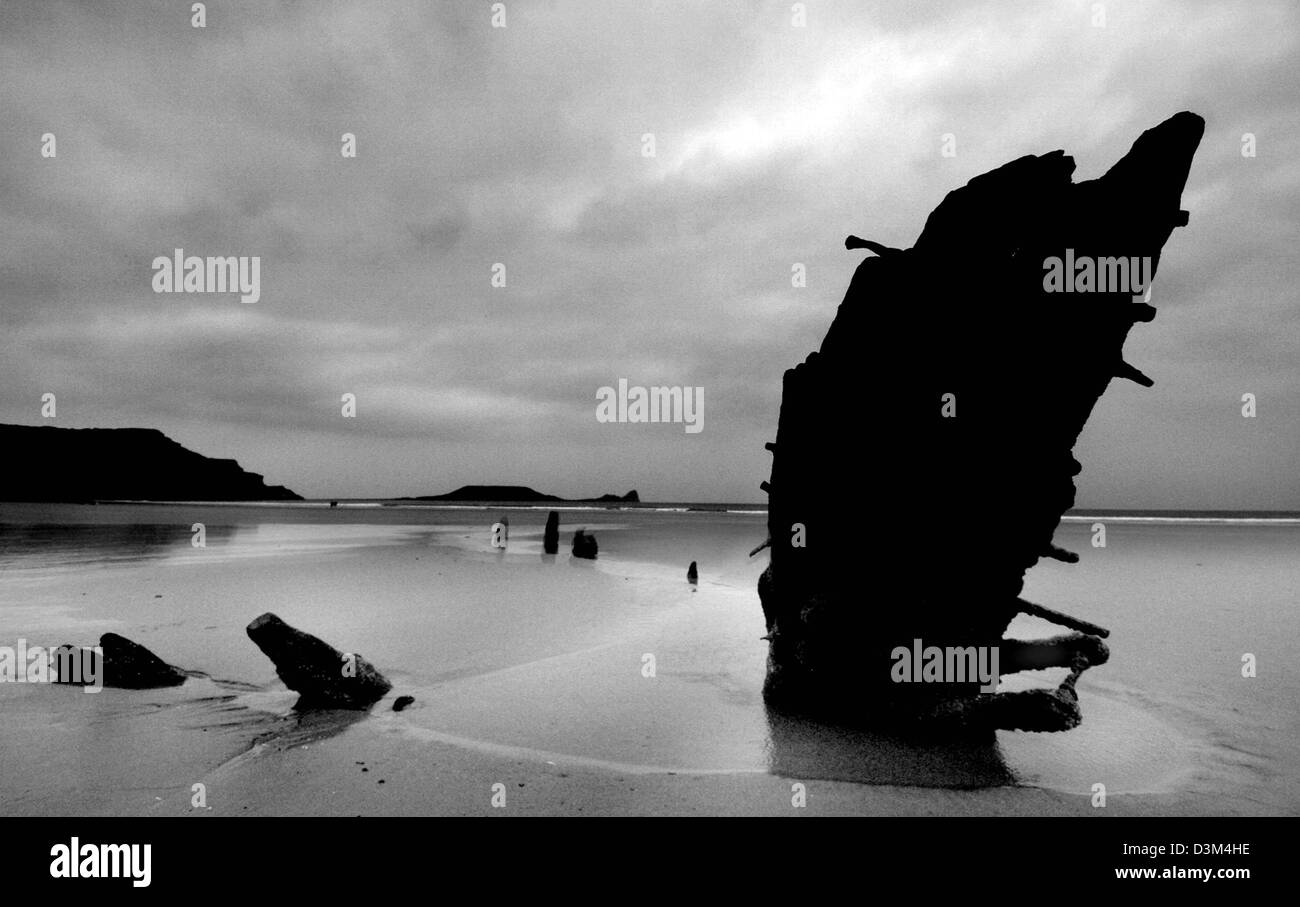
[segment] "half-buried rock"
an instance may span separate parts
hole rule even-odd
[[[598,546],[595,536],[587,533],[584,529],[580,529],[574,534],[572,545],[572,556],[577,558],[596,559],[598,551]]]
[[[54,682],[91,686],[99,684],[109,687],[133,689],[145,689],[175,686],[184,683],[187,676],[184,671],[165,662],[145,647],[114,633],[106,633],[100,637],[98,654],[93,648],[64,645],[55,650],[52,661],[52,671]]]
[[[286,686],[300,694],[297,708],[366,708],[384,696],[391,688],[391,683],[371,664],[358,654],[341,652],[318,638],[292,627],[269,611],[253,620],[245,630],[249,637],[275,665],[277,674]]]

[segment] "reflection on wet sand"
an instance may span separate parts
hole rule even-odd
[[[157,559],[167,556],[179,548],[190,549],[194,537],[190,524],[174,523],[110,524],[11,523],[3,525],[0,535],[0,565],[31,568],[71,565],[86,567]],[[204,529],[205,545],[221,545],[230,541],[238,529],[232,526],[206,525]]]
[[[776,775],[803,780],[835,780],[884,785],[969,789],[1015,784],[1015,777],[1005,762],[994,733],[964,740],[919,740],[825,723],[806,717],[789,715],[768,707],[766,711],[769,734],[769,770]]]

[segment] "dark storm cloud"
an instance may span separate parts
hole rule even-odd
[[[1093,3],[808,4],[808,27],[790,27],[790,4],[507,3],[508,28],[490,28],[490,4],[208,2],[208,28],[191,29],[188,3],[31,3],[0,5],[4,130],[0,135],[1,419],[36,422],[41,392],[59,393],[61,424],[152,424],[213,455],[229,455],[309,495],[413,493],[471,481],[527,481],[565,494],[640,488],[644,497],[753,500],[766,467],[783,372],[817,346],[860,256],[842,250],[847,232],[908,246],[943,193],[1014,156],[1065,148],[1078,160],[1077,180],[1099,176],[1143,129],[1186,107],[1210,121],[1183,200],[1193,219],[1168,245],[1153,295],[1161,318],[1131,337],[1130,355],[1159,385],[1099,408],[1079,447],[1086,468],[1079,501],[1098,506],[1300,506],[1300,431],[1295,249],[1300,164],[1294,156],[1297,12],[1291,4],[1107,3],[1105,27],[1093,26]],[[605,426],[594,421],[595,389],[618,381],[705,387],[705,432],[688,438],[675,426]],[[179,247],[198,255],[260,255],[262,299],[152,293],[150,261]],[[1231,417],[1243,391],[1268,395],[1267,425],[1248,437]],[[854,408],[866,422],[888,417],[887,389],[862,388]],[[1229,468],[1254,445],[1268,447],[1269,474]],[[341,418],[339,397],[357,394],[358,419]],[[58,158],[38,156],[43,133],[57,134]],[[357,135],[357,158],[340,157],[342,133]],[[492,263],[506,263],[508,286],[490,287]],[[1258,157],[1241,157],[1244,132],[1257,135]],[[957,157],[939,156],[942,134],[956,135]],[[790,286],[793,264],[807,267],[808,288]],[[642,157],[642,134],[655,134],[656,156]]]

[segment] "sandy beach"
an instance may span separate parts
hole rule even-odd
[[[121,632],[192,674],[182,687],[147,692],[107,688],[95,694],[49,684],[0,683],[8,730],[0,741],[0,801],[13,811],[60,815],[173,815],[786,814],[802,784],[808,815],[1004,814],[1293,815],[1300,811],[1294,750],[1293,681],[1265,669],[1254,680],[1239,677],[1240,652],[1254,652],[1263,666],[1280,664],[1296,630],[1287,619],[1287,595],[1297,585],[1296,526],[1112,524],[1109,547],[1089,550],[1086,520],[1064,523],[1057,541],[1085,553],[1082,564],[1036,567],[1025,590],[1112,628],[1112,662],[1086,676],[1080,688],[1085,724],[1066,734],[1000,733],[996,748],[925,748],[769,715],[760,696],[766,652],[755,584],[765,558],[746,555],[763,533],[763,514],[638,510],[565,511],[561,554],[541,554],[545,509],[511,510],[508,549],[489,546],[496,511],[446,508],[48,507],[5,505],[0,578],[0,638],[36,645],[91,644],[105,631]],[[370,712],[294,712],[295,698],[243,630],[265,610],[377,664],[394,686]],[[597,534],[602,550],[595,563],[570,558],[566,541],[579,525]],[[1012,626],[1015,636],[1047,635],[1051,625],[1025,618]],[[1004,686],[1055,682],[1051,671],[1004,678]],[[191,546],[192,523],[205,522],[206,548]],[[1105,809],[1092,806],[1095,783],[1107,786]],[[701,564],[697,588],[684,580],[691,559]],[[416,698],[404,712],[390,708],[401,694]]]

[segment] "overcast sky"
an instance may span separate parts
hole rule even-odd
[[[1300,10],[1295,3],[1109,2],[1100,28],[1092,2],[807,3],[807,27],[791,25],[791,3],[506,2],[506,29],[491,27],[491,3],[207,2],[207,28],[192,28],[190,3],[31,3],[0,4],[0,301],[0,421],[69,427],[148,425],[209,456],[226,456],[309,497],[431,494],[472,482],[520,483],[569,497],[638,489],[645,500],[762,501],[784,372],[817,347],[863,254],[842,249],[847,233],[908,247],[944,193],[1012,157],[1063,148],[1077,160],[1076,180],[1099,176],[1144,129],[1185,108],[1208,120],[1183,199],[1192,221],[1167,244],[1152,297],[1160,316],[1131,334],[1125,357],[1157,381],[1154,390],[1114,381],[1077,447],[1081,506],[1300,508],[1300,283],[1296,88]],[[151,262],[179,246],[188,254],[261,256],[261,299],[153,293]],[[596,390],[619,381],[704,388],[704,429],[596,422]],[[888,444],[890,388],[865,386],[846,393],[845,415]],[[57,394],[57,419],[40,418],[41,394]],[[1245,392],[1257,394],[1258,418],[1241,417]],[[807,265],[807,288],[791,287],[793,263]],[[357,135],[357,157],[341,156],[342,133]],[[357,418],[341,416],[342,394],[356,394]],[[493,263],[506,264],[506,288],[491,287]],[[43,134],[55,134],[57,157],[40,156]],[[956,136],[956,157],[940,155],[942,134]],[[1256,135],[1257,156],[1241,155],[1245,132]],[[642,155],[644,133],[655,134],[655,157]],[[850,453],[827,465],[852,471]]]

